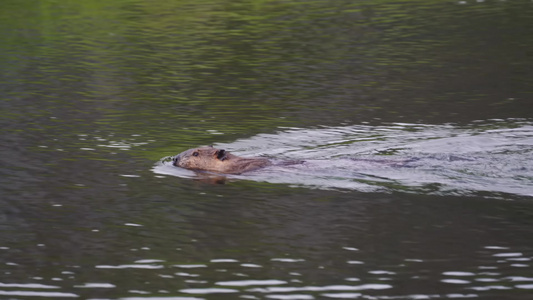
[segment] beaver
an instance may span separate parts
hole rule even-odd
[[[208,171],[226,174],[239,174],[263,168],[272,165],[271,161],[265,158],[252,157],[250,158],[241,157],[234,155],[223,149],[218,149],[211,146],[188,149],[172,158],[173,165],[179,167],[194,170]]]

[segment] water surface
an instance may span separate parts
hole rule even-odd
[[[200,1],[5,1],[0,10],[0,141],[0,298],[13,299],[440,299],[444,298],[529,299],[532,293],[533,225],[532,179],[533,75],[533,6],[531,1]],[[193,172],[172,168],[158,161],[186,149],[211,143],[240,155],[307,160],[309,164],[226,178],[225,184],[210,184]]]
[[[362,191],[383,192],[402,191],[428,194],[460,194],[465,195],[489,192],[486,196],[496,197],[501,192],[503,199],[505,193],[533,197],[533,164],[533,126],[528,120],[490,120],[461,126],[452,125],[394,124],[379,126],[362,125],[306,129],[296,128],[284,128],[274,134],[262,134],[227,144],[213,145],[228,150],[241,151],[243,156],[262,156],[272,159],[274,163],[286,161],[303,161],[303,163],[272,167],[238,176],[228,174],[229,179],[255,180],[291,184],[329,189],[334,188]],[[156,173],[173,175],[187,178],[220,177],[216,174],[189,171],[174,167],[170,159],[164,159],[153,168]]]

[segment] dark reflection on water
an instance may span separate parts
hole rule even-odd
[[[440,298],[529,299],[532,290],[531,261],[533,257],[531,186],[531,95],[533,62],[528,53],[533,47],[532,5],[530,1],[369,2],[337,1],[89,1],[6,1],[0,10],[0,60],[1,132],[0,157],[0,299],[51,299],[75,297],[86,299],[265,299],[309,299],[340,298],[389,299]],[[376,167],[345,176],[301,172],[290,178],[278,176],[231,179],[226,186],[152,172],[156,160],[194,146],[213,143],[244,154],[257,154],[283,158],[334,159],[352,155],[389,159],[422,158],[412,173]],[[477,158],[475,162],[456,160],[443,166],[434,156]]]
[[[145,189],[158,181],[147,176],[142,183],[138,178],[128,178],[128,198],[121,201],[107,195],[107,205],[85,207],[65,202],[61,206],[45,205],[26,206],[23,212],[15,214],[7,228],[16,231],[21,240],[3,241],[2,258],[5,264],[1,291],[35,291],[46,295],[50,292],[70,293],[87,297],[115,297],[194,296],[206,299],[231,298],[244,295],[259,297],[304,295],[317,298],[339,296],[345,292],[348,299],[358,295],[379,298],[396,297],[410,299],[415,295],[448,298],[450,294],[527,299],[531,281],[530,265],[533,254],[529,237],[531,233],[531,205],[527,202],[497,202],[474,198],[441,197],[325,192],[298,189],[274,188],[266,184],[192,185],[188,181],[162,180],[160,189],[147,196]],[[94,196],[99,192],[88,187],[85,196]],[[50,289],[30,285],[39,283],[55,287]]]

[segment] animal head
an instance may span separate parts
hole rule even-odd
[[[218,170],[223,169],[224,161],[228,159],[230,154],[223,149],[217,149],[210,146],[208,147],[202,147],[190,149],[183,152],[179,154],[173,158],[173,165],[176,166],[188,169],[203,170]]]

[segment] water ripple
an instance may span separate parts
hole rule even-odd
[[[494,198],[505,198],[505,194],[514,194],[533,197],[533,122],[520,119],[490,121],[477,122],[467,125],[438,125],[395,123],[388,126],[359,125],[338,127],[300,128],[283,128],[275,134],[261,134],[245,139],[240,139],[231,143],[214,145],[244,156],[263,156],[275,160],[305,160],[303,164],[273,167],[243,175],[229,177],[234,178],[330,189],[347,189],[368,192],[383,192],[398,191],[427,194],[456,195],[483,195]],[[156,173],[190,178],[195,176],[193,172],[174,167],[163,161],[152,170]]]

